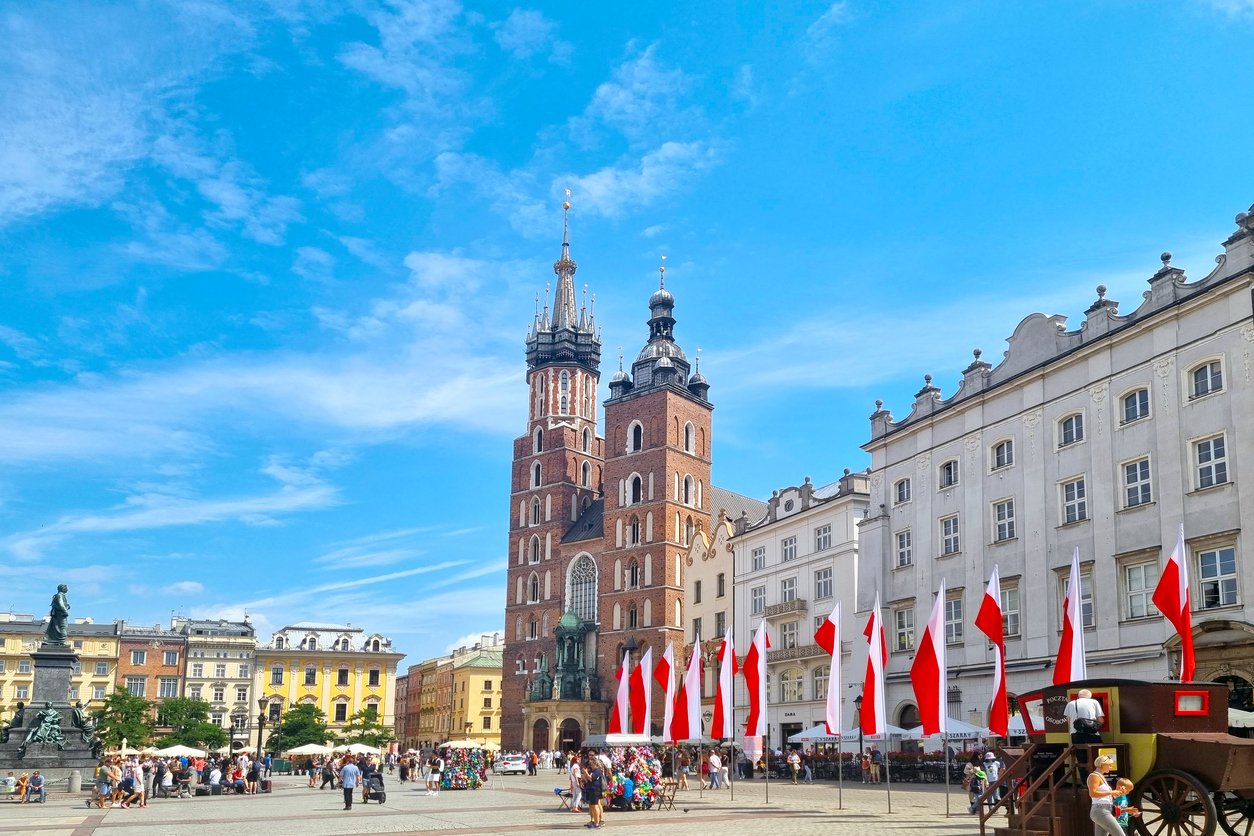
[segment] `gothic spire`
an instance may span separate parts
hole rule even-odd
[[[558,284],[554,298],[552,322],[553,327],[558,330],[566,328],[575,330],[579,324],[574,292],[573,277],[578,265],[570,257],[569,230],[570,190],[566,189],[566,199],[563,204],[563,237],[561,257],[554,265],[554,270],[558,278]]]

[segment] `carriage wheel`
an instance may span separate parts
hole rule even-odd
[[[1184,771],[1172,769],[1160,769],[1150,773],[1135,787],[1130,802],[1141,810],[1141,816],[1129,819],[1135,831],[1143,836],[1213,836],[1218,818],[1217,810],[1209,792],[1195,777]]]
[[[1254,836],[1254,798],[1244,798],[1233,793],[1221,791],[1214,794],[1214,800],[1218,813],[1220,826],[1231,836]]]

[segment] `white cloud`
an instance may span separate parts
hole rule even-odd
[[[572,49],[572,45],[556,37],[557,26],[538,11],[529,9],[515,8],[505,21],[492,24],[494,38],[498,45],[518,59],[525,60],[540,54],[547,54],[551,62],[564,63],[569,60]]]
[[[1221,12],[1233,17],[1238,17],[1248,15],[1254,15],[1254,0],[1201,0],[1203,5]]]
[[[331,254],[317,247],[305,246],[297,248],[296,255],[291,268],[293,273],[309,281],[320,283],[326,283],[334,280],[335,259]]]
[[[697,175],[717,164],[720,154],[707,143],[696,141],[687,143],[667,142],[642,157],[638,163],[606,167],[586,175],[569,175],[555,179],[554,184],[567,183],[580,198],[581,210],[615,218],[629,210],[647,206],[682,189]]]
[[[444,649],[445,653],[450,654],[463,647],[469,648],[477,644],[491,644],[493,635],[496,634],[497,639],[503,641],[503,635],[501,626],[497,626],[490,629],[470,632],[449,642]]]
[[[807,28],[805,35],[805,41],[808,48],[814,51],[807,56],[813,59],[819,57],[813,53],[828,53],[836,44],[838,30],[852,19],[847,3],[840,0],[831,4],[827,10]]]
[[[591,100],[582,115],[571,120],[571,132],[582,141],[593,141],[598,127],[603,126],[618,132],[635,145],[653,144],[658,136],[689,129],[700,118],[695,111],[685,111],[680,104],[691,83],[683,70],[665,65],[658,57],[658,45],[652,44],[637,56],[619,65],[612,73],[610,79],[598,85]]]
[[[198,594],[203,592],[204,588],[203,584],[197,581],[187,580],[183,580],[163,587],[161,591],[166,594]]]

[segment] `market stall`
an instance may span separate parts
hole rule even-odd
[[[441,756],[445,762],[445,767],[441,781],[441,789],[453,789],[460,790],[480,788],[487,779],[488,764],[485,750],[478,744],[468,740],[447,742],[438,747]]]

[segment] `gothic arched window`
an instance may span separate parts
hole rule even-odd
[[[540,541],[538,536],[532,536],[530,543],[529,562],[535,564],[540,562]]]
[[[541,481],[542,472],[540,463],[536,462],[533,466],[532,473],[532,487],[538,487],[541,485]]]
[[[533,439],[533,453],[540,453],[543,449],[543,430],[540,428],[536,428]]]
[[[538,498],[533,498],[531,506],[531,524],[536,525],[540,523],[540,503]]]
[[[580,619],[586,622],[595,623],[597,619],[597,567],[591,557],[585,554],[580,556],[572,567],[570,575],[570,596],[567,609],[574,612]]]
[[[630,433],[630,452],[637,452],[643,449],[643,428],[641,424],[635,423],[632,427]]]
[[[641,477],[637,475],[632,477],[630,485],[630,489],[629,504],[637,504],[641,502],[643,498],[643,481]]]
[[[532,573],[528,582],[528,603],[538,603],[540,600],[540,582],[538,574]]]
[[[585,461],[582,465],[581,470],[581,485],[586,488],[591,488],[591,467],[589,463]]]

